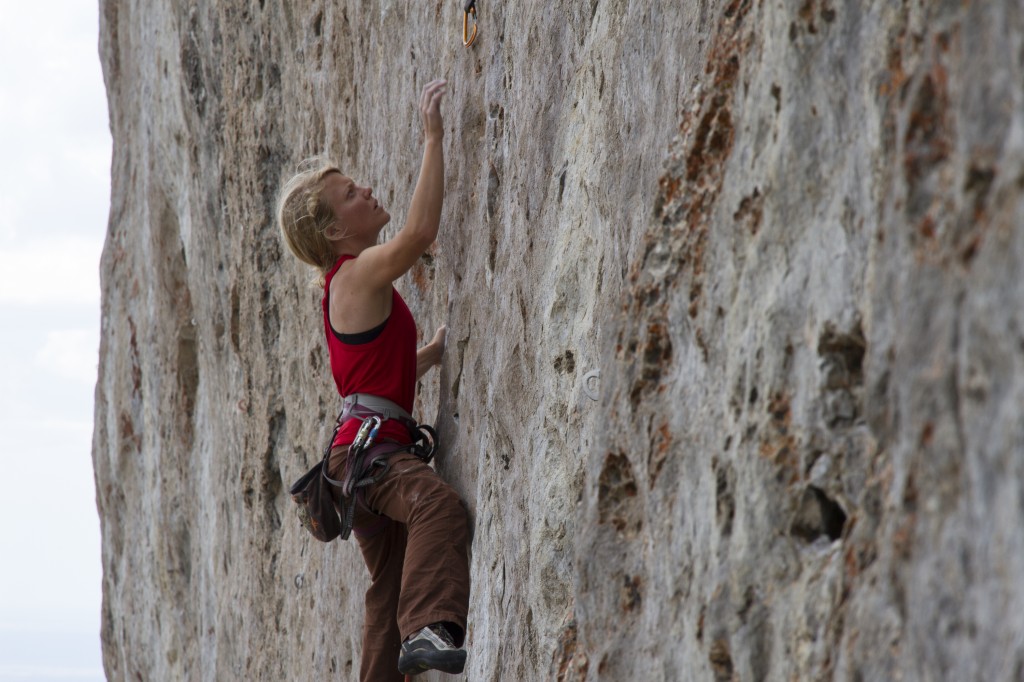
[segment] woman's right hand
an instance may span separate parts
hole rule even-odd
[[[444,178],[443,120],[439,109],[447,82],[437,78],[423,88],[419,104],[425,135],[421,167],[404,225],[395,236],[383,243],[364,248],[351,266],[347,266],[346,286],[352,291],[360,290],[368,296],[372,295],[390,300],[392,283],[410,269],[437,238],[444,195]]]
[[[447,81],[443,79],[435,79],[427,84],[422,91],[420,101],[420,111],[423,122],[426,139],[440,141],[443,137],[443,121],[440,109],[440,104],[444,94]]]

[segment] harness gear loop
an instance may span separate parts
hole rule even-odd
[[[463,30],[463,43],[466,48],[470,47],[474,42],[478,32],[477,19],[476,0],[467,0],[464,7]],[[473,26],[472,35],[469,34],[468,25],[468,20],[471,13],[473,16]]]

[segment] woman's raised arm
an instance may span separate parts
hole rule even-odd
[[[372,288],[385,288],[410,269],[437,237],[444,192],[443,122],[440,107],[447,81],[438,79],[427,84],[421,94],[419,106],[425,134],[424,149],[420,171],[405,226],[390,241],[365,249],[353,264],[355,268],[352,274]]]

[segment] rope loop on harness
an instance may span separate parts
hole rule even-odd
[[[477,22],[476,0],[467,0],[464,7],[463,28],[463,43],[466,48],[470,47],[474,42],[476,38],[478,29]],[[469,33],[469,17],[471,13],[473,16],[473,23],[472,34]]]

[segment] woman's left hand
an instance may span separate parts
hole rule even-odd
[[[438,363],[446,347],[446,341],[447,329],[446,325],[443,325],[438,328],[433,338],[429,344],[437,349]]]
[[[446,344],[447,327],[443,325],[437,329],[437,330],[432,340],[417,351],[417,381],[432,367],[441,363]]]

